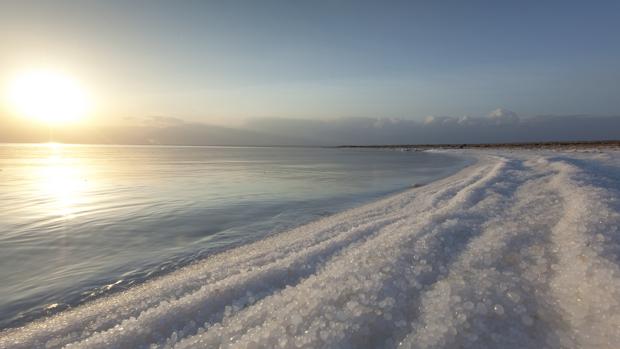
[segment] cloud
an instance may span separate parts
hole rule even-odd
[[[146,118],[145,119],[145,124],[152,126],[158,127],[177,126],[186,124],[186,122],[182,119],[174,117],[166,116],[150,116]]]
[[[153,115],[155,116],[137,117],[128,116],[122,118],[126,123],[134,126],[153,127],[161,128],[165,127],[176,126],[186,124],[186,121],[182,119],[175,117],[169,116]]]
[[[242,128],[232,128],[189,122],[174,117],[158,116],[132,119],[126,126],[106,127],[73,130],[65,129],[55,131],[55,141],[80,143],[129,144],[214,145],[313,145],[374,144],[436,144],[489,143],[620,139],[620,116],[598,116],[576,115],[563,116],[549,115],[521,118],[514,112],[506,109],[498,108],[483,116],[429,116],[420,121],[402,118],[339,118],[328,120],[294,119],[290,118],[250,118]],[[44,142],[50,140],[47,128],[24,124],[22,120],[0,120],[3,126],[0,130],[0,142]]]
[[[497,108],[488,114],[489,119],[493,122],[497,124],[515,124],[520,121],[519,117],[515,112],[505,109],[501,108]]]
[[[0,142],[44,142],[53,141],[69,143],[118,144],[194,145],[227,145],[257,146],[313,144],[309,140],[295,138],[279,134],[243,129],[230,128],[199,123],[188,122],[179,118],[158,116],[126,118],[125,125],[105,126],[84,125],[77,127],[64,127],[55,129],[51,140],[49,129],[45,125],[38,123],[27,123],[20,119],[0,115]]]
[[[502,108],[498,108],[488,113],[487,117],[473,117],[468,115],[459,117],[443,116],[427,116],[422,123],[425,125],[454,125],[471,126],[478,125],[476,126],[493,125],[511,125],[518,124],[520,120],[519,116],[515,112]]]
[[[428,116],[421,121],[391,118],[343,118],[326,121],[274,118],[250,119],[245,127],[250,129],[308,139],[323,145],[362,144],[404,144],[489,143],[587,140],[620,139],[620,116],[588,116],[584,115],[558,116],[551,115],[526,118],[520,118],[517,113],[503,108],[498,108],[483,116]]]

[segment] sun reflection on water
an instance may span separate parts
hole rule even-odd
[[[49,143],[48,146],[50,153],[47,157],[42,159],[41,166],[36,169],[35,179],[41,196],[45,201],[49,214],[62,217],[68,219],[74,218],[82,206],[88,202],[88,197],[87,193],[90,186],[86,176],[86,165],[81,162],[78,158],[65,156],[64,147],[62,144],[54,143]]]

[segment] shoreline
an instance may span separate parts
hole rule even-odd
[[[381,151],[369,157],[360,157],[373,168],[382,167],[383,159],[396,158],[395,163],[386,167],[379,176],[364,172],[349,172],[346,176],[350,182],[365,177],[376,179],[356,191],[350,190],[338,195],[336,190],[322,196],[311,193],[314,197],[304,195],[297,197],[302,200],[298,202],[291,198],[286,205],[279,203],[271,204],[263,215],[250,212],[243,217],[233,217],[228,225],[229,231],[235,229],[228,239],[226,230],[215,230],[206,237],[211,240],[197,247],[187,244],[184,249],[178,246],[176,254],[160,258],[158,256],[138,259],[116,264],[118,271],[94,273],[88,273],[86,281],[73,284],[68,282],[56,288],[42,277],[38,282],[25,283],[24,289],[32,289],[40,285],[41,292],[29,298],[15,292],[18,301],[8,301],[13,294],[5,292],[6,298],[0,306],[0,312],[5,312],[0,319],[0,330],[19,327],[38,319],[56,314],[70,308],[74,308],[98,298],[122,291],[139,283],[147,282],[155,277],[164,275],[223,251],[264,238],[266,236],[288,231],[295,227],[312,222],[318,218],[363,205],[400,192],[412,186],[430,182],[452,174],[468,163],[448,154],[442,155],[421,154],[411,156],[406,154],[387,154]],[[435,168],[435,174],[423,173],[412,169],[425,167],[421,163],[430,159]],[[100,252],[90,255],[94,261],[99,256],[106,256],[105,251],[99,247]],[[359,152],[347,150],[335,151],[335,154],[359,154]],[[220,208],[220,214],[225,215],[230,211],[235,214],[234,208]],[[4,269],[18,278],[22,273],[17,270]],[[322,150],[320,154],[332,154],[334,151]],[[173,232],[163,239],[175,238]],[[178,224],[183,224],[185,219],[177,218]],[[83,269],[87,269],[89,260],[85,260]],[[393,171],[389,170],[389,166],[401,169]],[[276,212],[278,216],[270,216],[268,212]],[[91,247],[85,244],[83,249]],[[7,284],[19,284],[14,281]],[[202,220],[210,221],[208,217]],[[276,223],[269,224],[269,220]]]
[[[547,149],[567,150],[576,149],[620,149],[620,140],[606,140],[604,141],[565,141],[533,142],[500,143],[446,144],[412,144],[378,145],[345,145],[337,146],[337,148],[346,148],[391,149],[414,150],[449,149],[530,149],[528,150]]]
[[[620,281],[618,264],[611,258],[619,243],[613,234],[620,221],[617,201],[620,166],[620,153],[611,150],[600,154],[524,152],[504,152],[496,150],[475,150],[456,153],[478,157],[478,162],[444,178],[216,255],[123,292],[106,297],[16,329],[0,332],[0,346],[20,348],[69,345],[90,348],[166,345],[179,349],[200,346],[271,347],[307,346],[312,347],[338,346],[373,347],[437,347],[469,345],[476,347],[610,347],[619,340],[620,318],[614,310],[620,303]]]

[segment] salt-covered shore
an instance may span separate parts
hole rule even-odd
[[[620,341],[620,151],[577,153],[485,150],[466,152],[478,158],[477,163],[447,178],[396,195],[215,256],[125,291],[0,334],[0,348],[129,348],[144,347],[198,348],[225,347],[244,348],[299,347],[360,348],[368,347],[439,348],[617,348]]]

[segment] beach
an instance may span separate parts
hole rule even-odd
[[[475,163],[450,176],[215,255],[139,285],[0,333],[0,348],[276,348],[465,348],[614,348],[620,340],[620,151],[612,149],[588,148],[569,152],[562,149],[491,149],[439,150],[449,154],[477,159]]]

